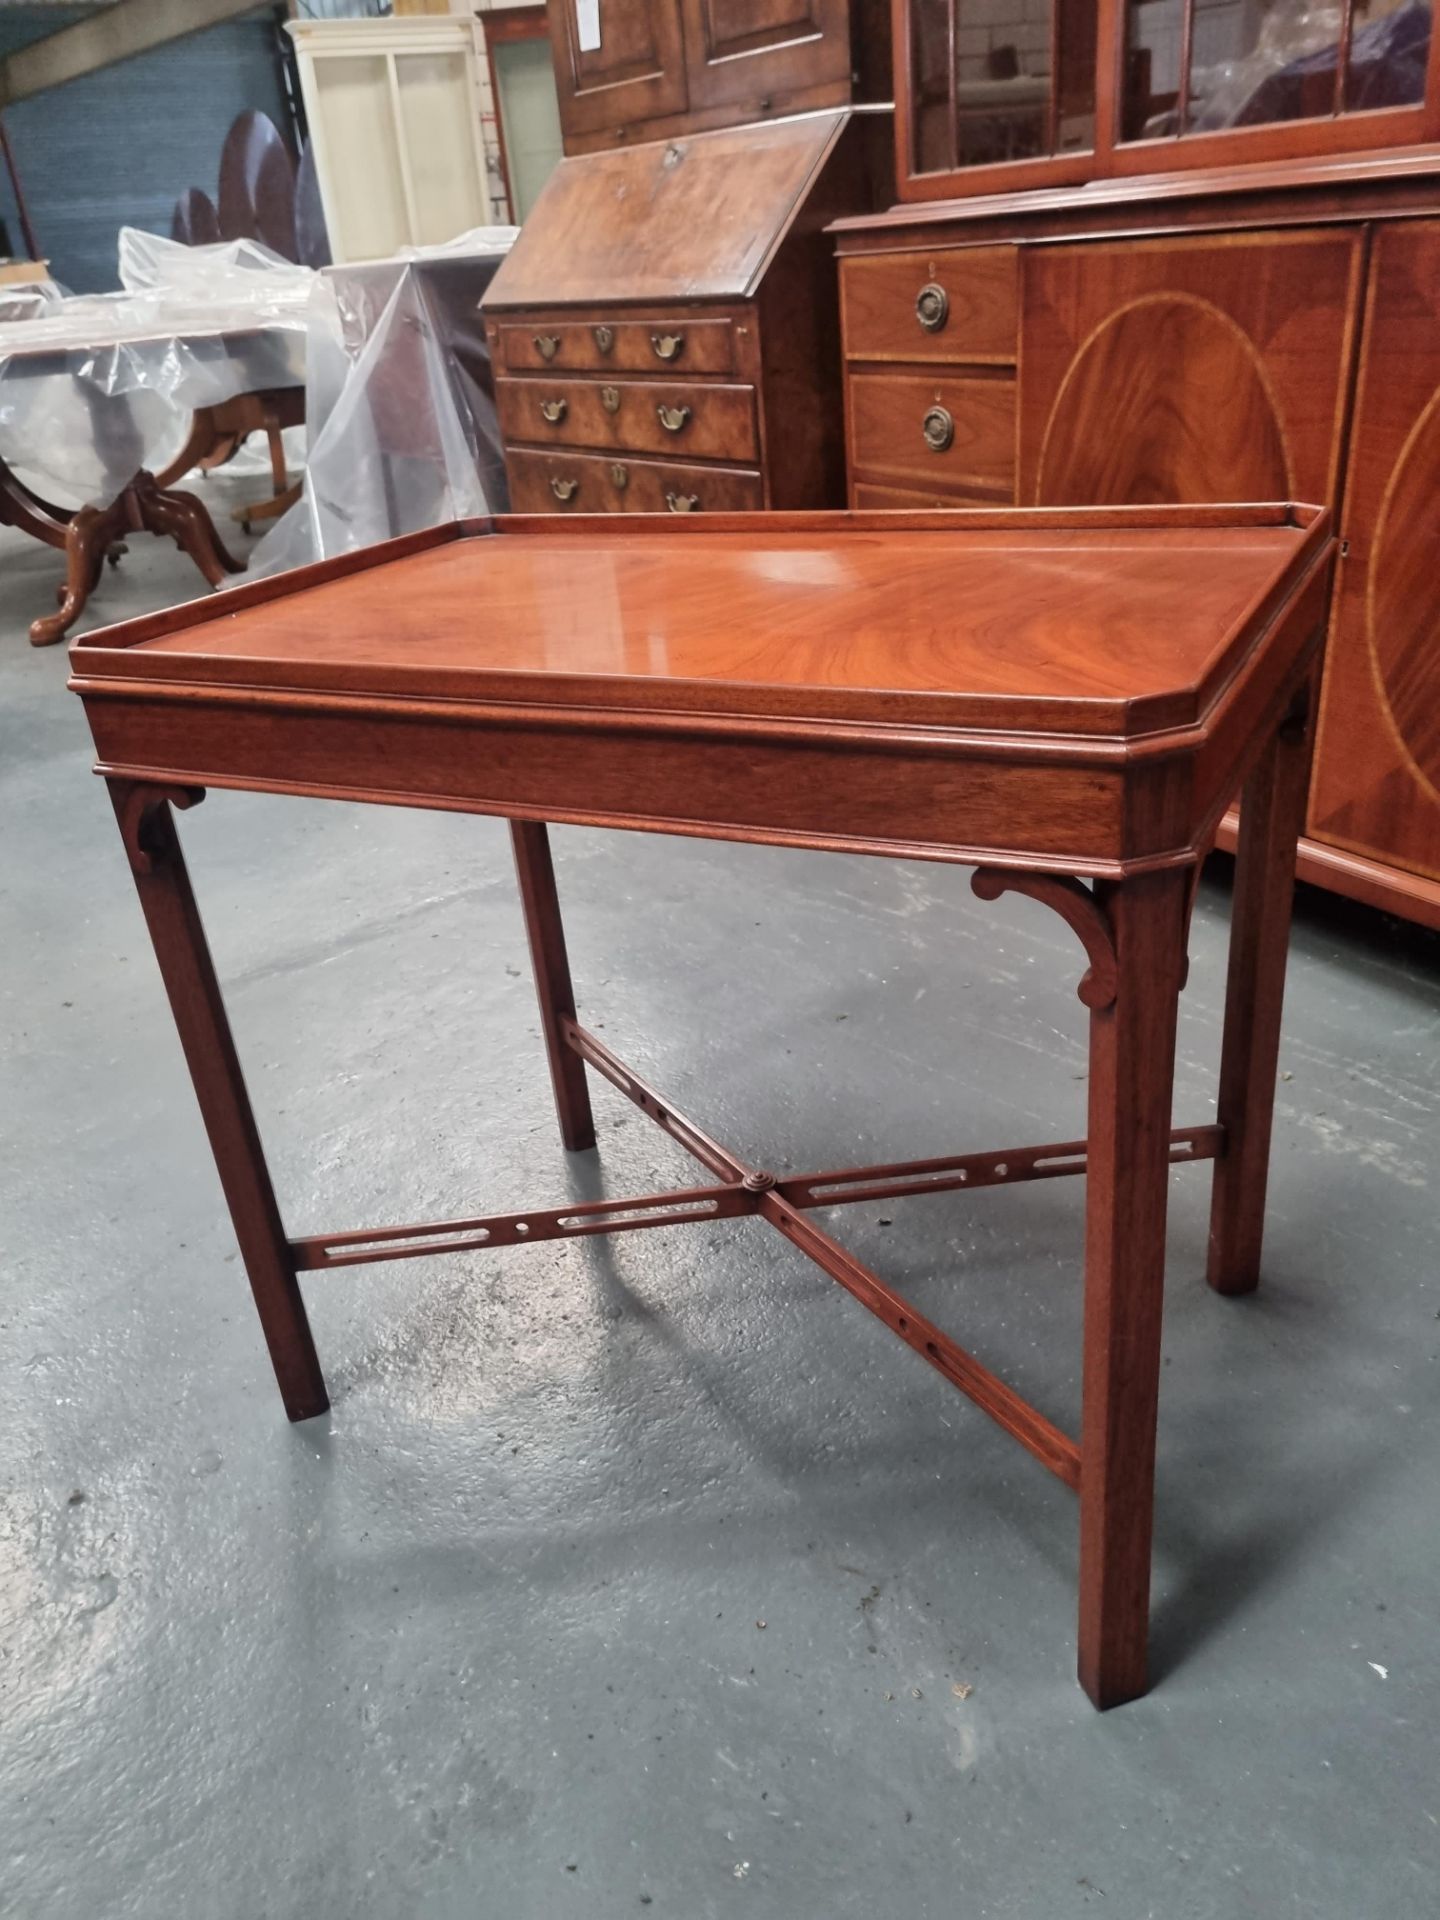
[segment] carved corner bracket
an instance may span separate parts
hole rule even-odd
[[[187,810],[205,799],[206,788],[186,786],[153,786],[136,783],[125,787],[117,794],[116,807],[122,838],[132,870],[139,875],[153,872],[155,858],[164,856],[166,849],[156,838],[155,822],[160,810],[169,805],[181,810]]]
[[[972,889],[978,898],[991,902],[1007,891],[1025,894],[1045,904],[1061,915],[1076,933],[1084,947],[1090,965],[1076,986],[1079,1000],[1093,1012],[1103,1011],[1114,1003],[1119,986],[1113,928],[1107,914],[1092,890],[1073,877],[979,867],[972,876]]]

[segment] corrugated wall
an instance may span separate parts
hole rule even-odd
[[[11,106],[5,117],[34,224],[55,276],[73,291],[102,291],[116,287],[116,232],[124,223],[168,234],[175,200],[191,185],[216,195],[221,144],[234,116],[249,107],[266,111],[289,138],[288,117],[277,62],[271,6]],[[0,54],[94,11],[92,7],[21,6],[0,6]],[[7,182],[0,181],[0,202],[16,252],[23,250]]]

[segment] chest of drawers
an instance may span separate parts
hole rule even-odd
[[[839,334],[833,256],[823,228],[838,212],[872,204],[890,132],[884,115],[838,111],[571,158],[557,168],[484,301],[512,506],[525,512],[682,512],[827,507],[843,504],[845,490]]]

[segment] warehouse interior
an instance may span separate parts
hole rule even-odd
[[[1440,74],[1428,8],[1051,0],[556,0],[536,5],[0,3],[0,795],[9,829],[0,888],[0,1912],[25,1920],[757,1917],[764,1920],[1415,1918],[1434,1904],[1440,1668],[1440,1285],[1433,1197],[1440,1160],[1440,606],[1428,558],[1440,515]]]

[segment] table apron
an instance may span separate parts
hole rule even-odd
[[[155,784],[246,789],[570,823],[1117,877],[1123,873],[1191,863],[1196,857],[1187,832],[1190,755],[1136,766],[1074,766],[1020,756],[1006,759],[851,742],[840,733],[814,743],[696,735],[650,735],[633,727],[575,729],[557,721],[454,720],[403,709],[354,713],[144,696],[131,688],[118,700],[90,691],[86,702],[102,774]],[[1142,785],[1152,804],[1135,804]]]

